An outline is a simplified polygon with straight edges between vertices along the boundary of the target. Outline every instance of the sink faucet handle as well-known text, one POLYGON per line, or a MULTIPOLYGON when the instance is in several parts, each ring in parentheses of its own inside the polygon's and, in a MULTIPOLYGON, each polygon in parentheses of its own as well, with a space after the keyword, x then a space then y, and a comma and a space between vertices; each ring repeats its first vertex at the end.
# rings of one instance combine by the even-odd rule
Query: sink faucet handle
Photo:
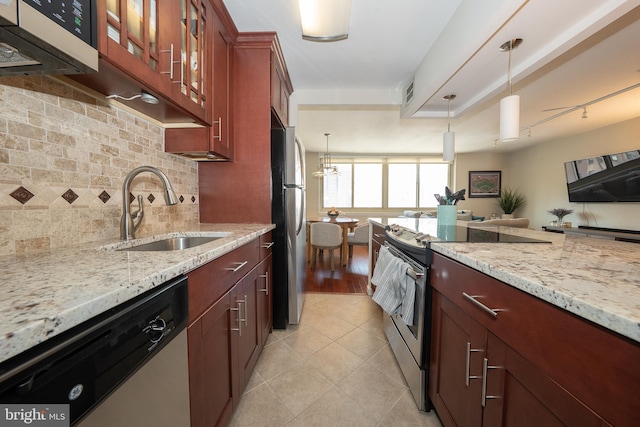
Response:
POLYGON ((142 195, 138 195, 137 197, 138 203, 138 210, 137 210, 131 214, 131 218, 132 218, 134 225, 133 231, 136 232, 140 226, 143 218, 144 216, 143 203, 143 199, 142 195))

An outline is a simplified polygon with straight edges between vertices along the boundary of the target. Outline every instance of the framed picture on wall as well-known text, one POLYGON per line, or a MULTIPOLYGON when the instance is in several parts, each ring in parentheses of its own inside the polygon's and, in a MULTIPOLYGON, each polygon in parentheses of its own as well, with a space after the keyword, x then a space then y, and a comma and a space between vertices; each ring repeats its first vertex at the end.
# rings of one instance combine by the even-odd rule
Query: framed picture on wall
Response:
POLYGON ((469 171, 469 192, 468 196, 471 198, 490 197, 499 197, 501 190, 501 171, 469 171))

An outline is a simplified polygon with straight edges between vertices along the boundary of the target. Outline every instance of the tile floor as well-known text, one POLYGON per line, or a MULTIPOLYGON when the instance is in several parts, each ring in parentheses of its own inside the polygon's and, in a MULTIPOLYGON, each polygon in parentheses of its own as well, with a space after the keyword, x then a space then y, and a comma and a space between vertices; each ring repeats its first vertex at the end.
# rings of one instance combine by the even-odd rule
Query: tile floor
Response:
POLYGON ((420 426, 442 427, 434 411, 427 413, 418 411, 383 332, 380 307, 365 295, 307 294, 300 324, 284 330, 274 330, 269 338, 232 421, 231 426, 420 426))

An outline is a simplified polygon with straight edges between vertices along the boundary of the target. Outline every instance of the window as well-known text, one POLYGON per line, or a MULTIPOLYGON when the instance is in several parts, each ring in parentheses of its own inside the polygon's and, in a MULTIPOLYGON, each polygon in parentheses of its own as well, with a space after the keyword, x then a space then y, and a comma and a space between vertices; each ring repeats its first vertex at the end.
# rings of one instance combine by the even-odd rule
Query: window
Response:
POLYGON ((333 159, 332 164, 341 173, 338 175, 329 174, 323 178, 323 207, 374 209, 387 208, 424 208, 437 206, 437 202, 434 193, 443 193, 444 187, 448 185, 449 165, 438 160, 426 159, 401 159, 397 158, 377 159, 366 158, 344 159, 333 159))

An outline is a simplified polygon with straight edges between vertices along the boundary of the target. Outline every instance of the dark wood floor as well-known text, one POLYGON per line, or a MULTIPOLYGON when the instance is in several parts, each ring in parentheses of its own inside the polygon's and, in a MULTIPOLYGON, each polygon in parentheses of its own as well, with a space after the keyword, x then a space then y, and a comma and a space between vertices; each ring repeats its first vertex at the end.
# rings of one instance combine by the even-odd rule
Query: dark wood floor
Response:
POLYGON ((305 286, 306 292, 350 294, 367 294, 368 266, 368 248, 365 246, 354 246, 353 258, 349 259, 346 266, 339 266, 339 251, 335 251, 334 256, 334 272, 331 271, 330 264, 329 251, 325 250, 323 256, 317 258, 315 267, 311 271, 309 261, 307 265, 305 286))

